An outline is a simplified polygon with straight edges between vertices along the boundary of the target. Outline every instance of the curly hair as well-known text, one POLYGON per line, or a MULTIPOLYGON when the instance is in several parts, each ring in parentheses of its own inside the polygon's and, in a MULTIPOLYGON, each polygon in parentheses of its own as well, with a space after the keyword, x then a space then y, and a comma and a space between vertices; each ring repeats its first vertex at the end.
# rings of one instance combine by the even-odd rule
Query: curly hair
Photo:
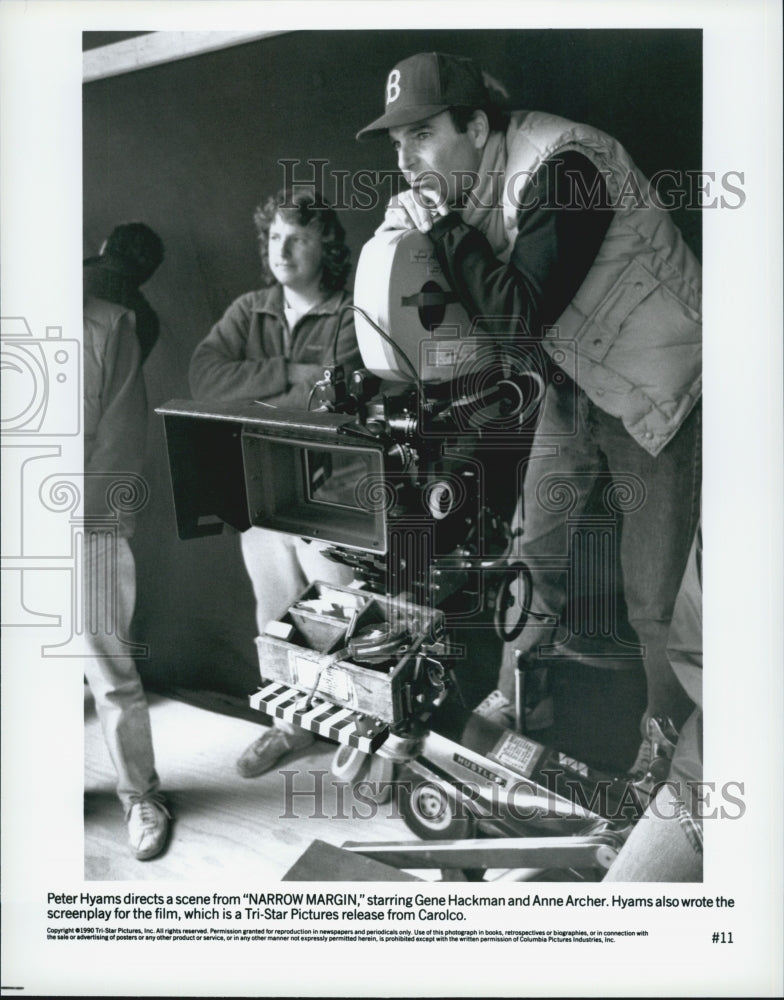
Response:
POLYGON ((350 250, 345 241, 345 231, 334 210, 325 203, 318 192, 299 193, 283 190, 255 208, 253 219, 259 238, 262 267, 262 287, 270 287, 277 282, 269 267, 269 230, 277 215, 286 222, 314 229, 320 234, 322 243, 322 266, 321 287, 328 292, 344 289, 351 267, 350 250))

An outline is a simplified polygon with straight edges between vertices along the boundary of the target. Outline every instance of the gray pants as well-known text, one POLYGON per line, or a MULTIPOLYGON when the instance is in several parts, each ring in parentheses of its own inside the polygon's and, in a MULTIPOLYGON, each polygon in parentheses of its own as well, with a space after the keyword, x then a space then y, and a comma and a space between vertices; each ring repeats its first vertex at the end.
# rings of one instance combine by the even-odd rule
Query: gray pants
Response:
POLYGON ((135 604, 135 563, 128 541, 103 532, 86 532, 84 540, 84 635, 87 647, 84 663, 84 673, 92 693, 108 751, 117 774, 117 792, 126 814, 135 802, 158 797, 159 781, 155 768, 149 711, 142 684, 133 658, 128 655, 127 639, 135 604))

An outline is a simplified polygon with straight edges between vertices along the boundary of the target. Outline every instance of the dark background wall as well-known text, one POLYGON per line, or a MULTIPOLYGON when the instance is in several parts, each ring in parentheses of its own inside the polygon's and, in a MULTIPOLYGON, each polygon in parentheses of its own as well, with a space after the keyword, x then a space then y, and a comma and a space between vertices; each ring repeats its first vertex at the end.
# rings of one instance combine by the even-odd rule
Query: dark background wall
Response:
MULTIPOLYGON (((618 138, 647 175, 661 169, 701 169, 702 43, 700 31, 509 31, 454 31, 348 31, 291 33, 87 84, 83 99, 84 256, 94 253, 116 222, 140 218, 159 232, 168 250, 165 263, 143 290, 162 318, 162 336, 145 367, 150 407, 188 395, 187 368, 193 348, 236 296, 257 285, 257 255, 251 215, 255 205, 283 183, 282 159, 302 160, 295 177, 306 179, 308 158, 328 160, 328 172, 393 169, 392 151, 384 140, 359 145, 353 134, 382 112, 385 76, 395 62, 415 52, 435 49, 473 56, 508 88, 514 107, 547 111, 597 126, 618 138)), ((176 536, 161 418, 151 413, 147 472, 152 499, 140 519, 134 544, 138 567, 137 637, 150 647, 144 675, 154 682, 242 696, 256 687, 253 602, 240 557, 237 534, 180 543, 176 536)), ((342 214, 355 255, 381 219, 383 205, 342 214)), ((693 250, 701 253, 699 213, 685 209, 674 214, 693 250)), ((324 194, 333 199, 337 190, 328 182, 324 194)))

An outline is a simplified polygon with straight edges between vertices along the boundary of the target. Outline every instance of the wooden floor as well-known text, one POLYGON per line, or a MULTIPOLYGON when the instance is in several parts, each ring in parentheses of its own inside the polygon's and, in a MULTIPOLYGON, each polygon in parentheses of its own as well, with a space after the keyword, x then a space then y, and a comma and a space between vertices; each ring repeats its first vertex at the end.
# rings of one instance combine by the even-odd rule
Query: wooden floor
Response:
POLYGON ((115 779, 89 692, 85 688, 84 880, 139 880, 242 881, 251 885, 280 879, 316 838, 338 847, 347 841, 415 840, 401 819, 391 814, 392 806, 378 806, 378 815, 366 819, 371 808, 355 801, 348 790, 337 788, 331 774, 319 775, 310 772, 329 772, 335 745, 320 741, 286 768, 299 768, 296 788, 319 793, 320 808, 314 808, 314 797, 296 799, 292 808, 299 818, 286 818, 285 779, 277 770, 253 780, 242 779, 235 770, 236 756, 263 731, 256 723, 203 709, 153 693, 148 695, 158 770, 175 819, 167 852, 152 861, 138 862, 129 850, 121 807, 114 791, 115 779), (354 804, 363 818, 349 818, 354 804))

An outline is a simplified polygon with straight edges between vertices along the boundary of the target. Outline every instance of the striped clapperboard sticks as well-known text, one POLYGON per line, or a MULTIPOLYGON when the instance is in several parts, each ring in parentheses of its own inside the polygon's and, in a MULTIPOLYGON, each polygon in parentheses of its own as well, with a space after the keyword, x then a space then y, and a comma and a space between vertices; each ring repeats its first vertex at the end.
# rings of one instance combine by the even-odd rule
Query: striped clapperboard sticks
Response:
POLYGON ((297 725, 304 729, 344 745, 356 748, 364 753, 373 753, 384 743, 390 733, 388 725, 365 715, 323 700, 317 700, 299 690, 277 682, 269 682, 250 697, 250 706, 255 709, 297 725))

